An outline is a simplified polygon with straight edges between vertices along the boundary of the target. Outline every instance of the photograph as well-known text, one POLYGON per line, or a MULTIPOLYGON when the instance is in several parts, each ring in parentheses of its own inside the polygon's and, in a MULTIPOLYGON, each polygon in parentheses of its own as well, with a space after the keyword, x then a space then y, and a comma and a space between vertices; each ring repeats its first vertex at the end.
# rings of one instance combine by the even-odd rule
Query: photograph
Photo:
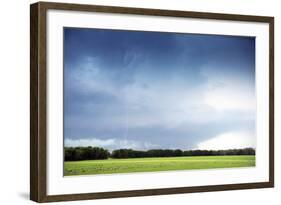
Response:
POLYGON ((113 6, 67 3, 38 2, 30 5, 30 200, 38 202, 51 202, 178 194, 217 191, 270 188, 274 186, 274 17, 246 14, 169 9, 113 6))
POLYGON ((147 172, 163 172, 211 169, 235 169, 247 167, 255 167, 256 133, 255 36, 238 36, 192 33, 182 33, 130 30, 120 30, 92 28, 63 27, 63 130, 64 152, 64 176, 69 176, 147 172))

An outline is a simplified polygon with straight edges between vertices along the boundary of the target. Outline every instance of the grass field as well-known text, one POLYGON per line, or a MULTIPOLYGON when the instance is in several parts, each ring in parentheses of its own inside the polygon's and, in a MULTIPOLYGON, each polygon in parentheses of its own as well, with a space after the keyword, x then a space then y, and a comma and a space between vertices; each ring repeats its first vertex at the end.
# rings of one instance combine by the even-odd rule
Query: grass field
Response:
POLYGON ((174 157, 152 158, 141 158, 119 159, 93 160, 78 161, 64 162, 64 176, 79 175, 106 174, 115 173, 147 172, 177 170, 205 169, 218 168, 245 167, 255 166, 255 156, 195 156, 191 157, 174 157))

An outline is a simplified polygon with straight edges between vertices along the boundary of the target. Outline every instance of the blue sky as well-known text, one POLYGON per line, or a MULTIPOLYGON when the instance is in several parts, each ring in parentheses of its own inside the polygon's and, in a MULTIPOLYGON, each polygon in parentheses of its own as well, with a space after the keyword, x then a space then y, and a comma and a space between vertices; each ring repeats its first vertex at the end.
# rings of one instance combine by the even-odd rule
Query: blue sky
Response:
POLYGON ((130 148, 142 150, 164 148, 177 149, 221 149, 250 147, 255 147, 255 116, 256 112, 255 89, 255 38, 249 37, 164 33, 159 32, 128 31, 78 28, 64 28, 64 132, 65 146, 101 146, 111 150, 121 148, 130 148))

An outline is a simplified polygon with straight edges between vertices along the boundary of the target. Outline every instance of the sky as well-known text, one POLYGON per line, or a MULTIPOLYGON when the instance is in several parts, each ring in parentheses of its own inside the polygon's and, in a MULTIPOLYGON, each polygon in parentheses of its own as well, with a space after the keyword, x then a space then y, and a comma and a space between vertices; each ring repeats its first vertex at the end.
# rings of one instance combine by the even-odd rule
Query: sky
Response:
POLYGON ((159 149, 226 149, 252 147, 256 146, 255 124, 256 112, 255 85, 255 37, 169 33, 163 32, 130 31, 78 28, 64 28, 64 146, 98 146, 111 150, 123 148, 129 148, 138 150, 159 149))

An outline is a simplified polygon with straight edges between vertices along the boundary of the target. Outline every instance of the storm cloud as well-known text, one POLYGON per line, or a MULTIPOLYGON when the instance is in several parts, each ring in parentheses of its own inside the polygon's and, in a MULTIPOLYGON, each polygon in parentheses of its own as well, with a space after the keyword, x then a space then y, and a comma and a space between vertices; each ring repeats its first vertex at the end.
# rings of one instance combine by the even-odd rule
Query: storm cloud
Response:
POLYGON ((109 149, 126 148, 140 149, 165 148, 195 149, 200 148, 221 148, 222 144, 229 148, 255 147, 255 39, 251 37, 164 33, 156 32, 104 30, 99 29, 64 28, 64 130, 65 146, 101 146, 109 149))

